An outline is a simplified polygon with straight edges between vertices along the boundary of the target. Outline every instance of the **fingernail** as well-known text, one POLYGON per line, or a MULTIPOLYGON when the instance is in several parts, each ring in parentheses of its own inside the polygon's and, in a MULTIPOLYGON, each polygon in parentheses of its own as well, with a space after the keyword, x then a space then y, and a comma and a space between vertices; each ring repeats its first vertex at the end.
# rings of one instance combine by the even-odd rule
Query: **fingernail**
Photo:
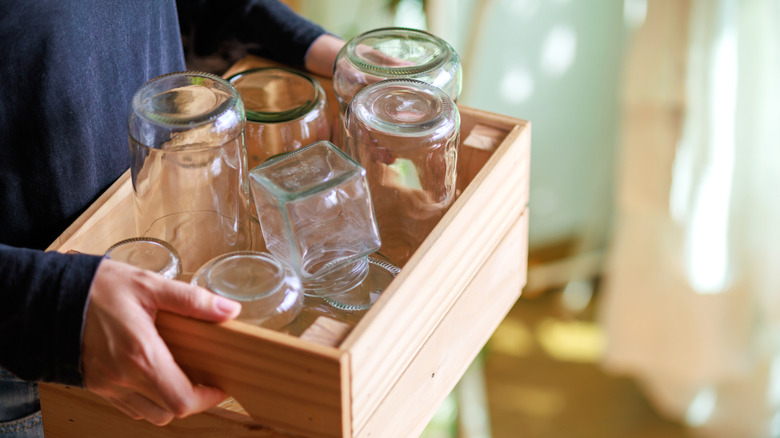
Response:
POLYGON ((215 306, 221 313, 230 315, 236 313, 240 312, 241 304, 235 301, 231 300, 221 297, 217 296, 215 299, 215 306))

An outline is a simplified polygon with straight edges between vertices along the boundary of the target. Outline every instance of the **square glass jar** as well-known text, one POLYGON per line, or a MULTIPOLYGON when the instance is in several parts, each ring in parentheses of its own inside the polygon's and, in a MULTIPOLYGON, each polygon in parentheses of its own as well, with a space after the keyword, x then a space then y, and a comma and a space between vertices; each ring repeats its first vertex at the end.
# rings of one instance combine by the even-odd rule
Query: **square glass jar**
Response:
POLYGON ((275 256, 289 265, 301 276, 307 295, 329 295, 343 292, 364 279, 367 256, 377 250, 381 243, 364 168, 328 141, 319 141, 297 150, 266 161, 250 171, 250 184, 267 249, 275 256), (324 281, 328 284, 312 284, 324 281))

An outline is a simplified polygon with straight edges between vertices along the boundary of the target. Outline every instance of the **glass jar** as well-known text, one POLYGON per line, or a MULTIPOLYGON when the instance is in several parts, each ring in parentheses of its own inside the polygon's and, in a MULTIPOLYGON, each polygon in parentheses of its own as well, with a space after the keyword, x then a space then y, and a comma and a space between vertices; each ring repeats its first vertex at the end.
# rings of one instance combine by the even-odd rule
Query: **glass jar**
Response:
POLYGON ((459 57, 451 45, 439 37, 421 30, 394 27, 371 30, 353 38, 343 46, 336 59, 333 77, 333 87, 338 102, 340 119, 337 128, 334 132, 334 143, 340 147, 344 146, 343 122, 347 107, 356 94, 364 87, 381 80, 406 78, 415 79, 432 84, 447 93, 453 101, 457 101, 462 89, 462 69, 459 57))
POLYGON ((139 268, 149 270, 157 273, 168 279, 177 279, 181 272, 181 264, 180 257, 175 249, 168 243, 159 239, 153 238, 130 238, 113 244, 105 253, 105 256, 111 259, 129 264, 139 268))
POLYGON ((324 301, 341 313, 345 312, 355 312, 365 310, 371 307, 385 289, 400 272, 400 269, 391 262, 378 254, 368 257, 368 272, 364 279, 352 289, 345 293, 323 296, 324 301))
POLYGON ((342 294, 328 296, 324 297, 307 295, 304 299, 304 306, 298 317, 284 329, 289 333, 295 336, 301 336, 320 316, 346 324, 350 329, 355 327, 368 310, 379 297, 384 290, 400 272, 399 268, 380 254, 376 253, 369 257, 369 271, 364 280, 354 289, 342 294))
POLYGON ((263 67, 248 70, 232 76, 228 80, 238 91, 244 103, 247 118, 246 129, 246 145, 249 167, 253 168, 269 157, 294 150, 320 140, 331 140, 331 123, 328 117, 327 105, 325 92, 317 80, 301 72, 283 67, 263 67))
POLYGON ((183 280, 188 280, 196 268, 217 255, 250 248, 251 242, 248 220, 249 192, 243 132, 245 122, 243 104, 236 89, 222 78, 206 73, 178 72, 154 78, 142 86, 134 95, 128 123, 130 152, 132 157, 131 172, 138 236, 156 238, 168 242, 181 256, 183 280))
POLYGON ((364 280, 369 270, 368 256, 379 248, 380 242, 371 200, 363 168, 328 141, 321 141, 262 163, 250 172, 250 182, 263 235, 269 252, 292 267, 301 276, 306 294, 322 296, 339 294, 350 290, 364 280))
POLYGON ((291 269, 268 253, 249 251, 227 253, 212 259, 201 267, 192 278, 191 283, 238 302, 242 303, 242 310, 236 319, 254 325, 276 330, 282 329, 297 317, 303 306, 303 297, 300 280, 291 269))
POLYGON ((382 252, 402 267, 448 210, 455 198, 457 159, 460 125, 459 111, 450 96, 439 88, 418 80, 399 79, 383 81, 366 87, 357 94, 348 107, 345 123, 346 135, 345 151, 365 169, 382 242, 382 252))

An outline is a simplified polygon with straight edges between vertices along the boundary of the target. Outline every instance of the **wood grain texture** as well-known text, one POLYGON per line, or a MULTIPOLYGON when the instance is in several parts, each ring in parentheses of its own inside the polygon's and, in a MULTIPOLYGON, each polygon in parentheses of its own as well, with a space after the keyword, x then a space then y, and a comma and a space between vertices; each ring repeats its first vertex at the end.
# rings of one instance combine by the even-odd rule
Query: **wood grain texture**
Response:
POLYGON ((82 389, 42 383, 39 387, 44 421, 44 431, 46 438, 140 438, 172 438, 176 437, 199 438, 295 438, 299 436, 278 431, 257 423, 248 416, 221 409, 213 409, 198 415, 175 420, 166 427, 157 427, 145 421, 134 420, 107 403, 101 398, 82 389))
MULTIPOLYGON (((398 276, 343 344, 341 348, 350 352, 352 376, 352 402, 353 430, 361 430, 403 372, 415 357, 462 292, 526 207, 528 200, 528 178, 530 154, 530 125, 517 124, 505 141, 409 261, 398 276)), ((448 343, 459 342, 452 338, 448 343)))
POLYGON ((508 136, 508 131, 501 129, 477 124, 469 131, 463 131, 468 133, 461 141, 458 151, 457 174, 457 188, 459 192, 462 192, 484 166, 489 159, 502 142, 508 136))
POLYGON ((337 347, 350 331, 351 327, 349 324, 326 317, 320 316, 301 334, 300 339, 321 345, 337 347))
POLYGON ((450 393, 463 374, 518 298, 526 281, 526 274, 528 243, 528 213, 526 209, 463 292, 389 393, 382 401, 365 426, 357 432, 355 436, 378 438, 415 437, 419 435, 445 397, 450 393))
POLYGON ((136 236, 134 210, 132 194, 132 186, 130 182, 130 171, 128 170, 119 178, 47 248, 47 250, 55 250, 63 253, 72 250, 90 254, 103 254, 112 244, 125 239, 136 236))
POLYGON ((295 433, 319 437, 336 437, 342 435, 343 421, 349 421, 349 415, 342 415, 341 353, 336 349, 315 344, 293 337, 235 321, 219 324, 208 323, 161 312, 157 324, 161 335, 168 345, 177 362, 195 382, 220 387, 233 397, 256 420, 270 426, 295 433))

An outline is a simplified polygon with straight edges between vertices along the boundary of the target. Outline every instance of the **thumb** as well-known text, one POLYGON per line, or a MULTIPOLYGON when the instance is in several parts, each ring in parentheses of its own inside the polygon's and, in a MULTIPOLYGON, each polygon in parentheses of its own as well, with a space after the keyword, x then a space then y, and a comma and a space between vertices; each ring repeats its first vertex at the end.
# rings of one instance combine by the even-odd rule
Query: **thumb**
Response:
POLYGON ((179 281, 164 279, 165 285, 154 297, 158 309, 181 315, 209 321, 220 322, 235 318, 241 312, 241 304, 237 302, 210 292, 200 287, 179 281))

